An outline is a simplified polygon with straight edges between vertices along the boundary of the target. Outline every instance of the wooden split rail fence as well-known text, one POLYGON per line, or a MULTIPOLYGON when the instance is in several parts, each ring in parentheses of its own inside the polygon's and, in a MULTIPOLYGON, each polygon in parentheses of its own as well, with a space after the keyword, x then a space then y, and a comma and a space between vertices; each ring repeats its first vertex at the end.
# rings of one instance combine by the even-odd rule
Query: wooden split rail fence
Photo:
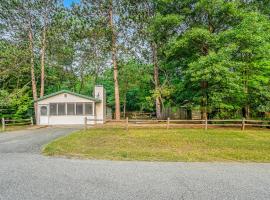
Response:
MULTIPOLYGON (((237 120, 233 119, 225 120, 214 119, 198 120, 172 120, 169 118, 166 120, 145 120, 133 119, 125 118, 127 119, 117 120, 106 120, 106 124, 120 124, 125 127, 127 131, 131 126, 145 126, 150 125, 153 127, 163 127, 167 129, 175 127, 184 127, 188 126, 197 127, 201 127, 205 129, 206 130, 210 127, 238 127, 242 129, 240 130, 245 130, 247 126, 248 127, 269 127, 270 129, 270 120, 251 120, 247 119, 237 120)), ((85 122, 85 128, 87 128, 88 121, 93 121, 95 126, 99 120, 100 121, 102 120, 95 119, 86 119, 85 122)))
POLYGON ((2 131, 5 131, 7 126, 12 126, 27 125, 34 125, 33 119, 32 117, 28 119, 8 119, 2 118, 1 122, 2 126, 2 131))

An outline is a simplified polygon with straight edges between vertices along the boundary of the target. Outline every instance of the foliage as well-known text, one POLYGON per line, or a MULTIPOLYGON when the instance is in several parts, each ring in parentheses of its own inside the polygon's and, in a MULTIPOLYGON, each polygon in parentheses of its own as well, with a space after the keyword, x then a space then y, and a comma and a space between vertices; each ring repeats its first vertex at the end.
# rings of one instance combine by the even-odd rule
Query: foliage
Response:
POLYGON ((0 90, 0 108, 1 112, 0 117, 9 118, 20 119, 26 117, 28 118, 32 116, 31 115, 32 101, 28 91, 27 93, 28 88, 26 86, 25 88, 13 90, 13 92, 9 93, 5 90, 0 90))
POLYGON ((31 89, 31 54, 29 50, 29 28, 33 33, 33 58, 38 94, 40 86, 41 66, 40 61, 44 29, 47 35, 45 58, 45 94, 67 89, 91 96, 94 84, 103 84, 107 91, 107 104, 114 109, 114 90, 113 69, 111 59, 111 38, 112 30, 109 23, 109 6, 112 1, 114 15, 113 19, 116 33, 117 61, 119 69, 120 102, 122 111, 155 111, 155 100, 160 99, 163 108, 185 106, 191 109, 199 107, 203 112, 207 111, 210 117, 217 118, 258 117, 270 111, 270 37, 269 0, 258 1, 193 0, 180 1, 176 0, 111 0, 91 1, 83 0, 69 8, 64 7, 62 0, 43 1, 39 0, 26 1, 22 0, 2 0, 0 7, 0 95, 1 108, 8 109, 6 113, 1 112, 0 116, 7 115, 12 118, 25 118, 31 113, 33 100, 31 89), (158 66, 158 77, 155 77, 154 68, 158 66))

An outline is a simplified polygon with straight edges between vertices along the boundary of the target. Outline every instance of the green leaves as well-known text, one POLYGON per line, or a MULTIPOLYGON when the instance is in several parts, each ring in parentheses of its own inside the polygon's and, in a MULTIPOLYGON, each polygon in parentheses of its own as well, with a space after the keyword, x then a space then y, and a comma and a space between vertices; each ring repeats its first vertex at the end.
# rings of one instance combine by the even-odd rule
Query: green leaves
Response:
POLYGON ((26 116, 30 117, 29 112, 31 108, 32 104, 31 95, 28 91, 30 89, 27 87, 25 87, 21 89, 16 89, 11 92, 13 93, 10 93, 6 90, 0 90, 0 108, 1 112, 0 113, 0 117, 14 118, 18 118, 20 119, 26 116))
POLYGON ((157 43, 161 44, 161 45, 170 37, 176 32, 179 27, 181 23, 183 18, 179 15, 175 14, 161 15, 159 12, 153 19, 149 27, 149 31, 153 37, 153 40, 157 43))
POLYGON ((233 68, 236 64, 231 59, 230 51, 226 49, 225 51, 221 50, 217 52, 211 52, 206 56, 200 57, 197 61, 190 63, 188 68, 186 71, 187 81, 193 85, 193 87, 199 89, 197 95, 202 96, 204 91, 200 89, 200 82, 205 81, 209 84, 205 92, 207 93, 208 97, 208 105, 213 108, 223 108, 238 107, 239 104, 238 99, 239 94, 241 94, 241 88, 238 84, 240 80, 236 73, 234 72, 233 68))
POLYGON ((207 54, 207 52, 209 48, 213 43, 214 37, 216 36, 211 35, 208 30, 201 28, 190 28, 192 29, 186 31, 184 34, 177 38, 171 40, 168 45, 167 51, 165 52, 168 57, 172 57, 175 53, 179 54, 176 56, 180 56, 182 55, 186 57, 188 53, 189 54, 193 54, 198 56, 200 55, 207 54))
MULTIPOLYGON (((154 110, 154 99, 159 96, 164 106, 190 106, 203 108, 206 103, 211 117, 240 117, 239 112, 248 108, 254 114, 270 111, 270 37, 269 0, 257 1, 192 0, 138 0, 134 1, 126 0, 114 0, 113 4, 114 14, 114 27, 117 33, 117 60, 119 64, 119 80, 122 105, 126 104, 127 110, 154 110), (153 60, 159 70, 158 85, 156 88, 153 79, 153 60), (206 83, 207 87, 202 87, 202 83, 206 83), (157 57, 154 59, 153 52, 157 57)), ((41 31, 44 24, 43 16, 46 4, 51 11, 48 16, 46 63, 46 92, 52 92, 65 88, 88 94, 95 83, 104 84, 108 92, 108 105, 114 105, 114 94, 112 72, 110 60, 111 42, 111 29, 108 19, 108 0, 92 1, 82 0, 77 4, 68 9, 62 6, 58 0, 52 0, 50 5, 41 0, 27 1, 16 0, 12 1, 2 0, 0 7, 0 73, 1 103, 8 97, 10 108, 16 108, 18 112, 17 116, 24 115, 27 107, 29 89, 24 90, 14 98, 8 95, 16 93, 31 82, 29 71, 29 53, 27 45, 27 30, 29 23, 28 16, 24 9, 31 13, 34 38, 34 58, 37 78, 39 73, 41 31)))
POLYGON ((197 105, 201 105, 207 95, 207 103, 210 110, 226 109, 227 110, 238 110, 247 105, 257 111, 268 108, 269 102, 269 62, 270 55, 269 46, 270 42, 269 37, 269 28, 270 22, 268 18, 257 12, 246 12, 246 10, 241 8, 241 3, 229 2, 219 0, 207 1, 201 0, 194 3, 194 12, 186 14, 183 23, 187 25, 178 35, 171 38, 167 44, 164 52, 166 56, 167 65, 174 66, 175 69, 180 70, 181 77, 175 77, 176 80, 180 78, 179 84, 184 86, 177 86, 181 91, 179 100, 183 102, 187 100, 197 105), (201 86, 201 82, 207 82, 208 86, 205 90, 201 86))

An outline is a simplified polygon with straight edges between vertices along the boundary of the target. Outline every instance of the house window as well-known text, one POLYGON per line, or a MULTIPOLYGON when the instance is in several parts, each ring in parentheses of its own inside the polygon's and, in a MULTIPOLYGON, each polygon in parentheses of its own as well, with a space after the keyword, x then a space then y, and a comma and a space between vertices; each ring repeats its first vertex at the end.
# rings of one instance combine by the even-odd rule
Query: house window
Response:
POLYGON ((76 103, 76 115, 83 115, 83 104, 81 103, 76 103))
POLYGON ((58 115, 66 115, 65 103, 58 103, 58 115))
POLYGON ((40 111, 41 116, 47 116, 47 106, 41 106, 40 111))
POLYGON ((50 106, 50 115, 57 115, 57 104, 55 103, 51 103, 50 106))
POLYGON ((91 103, 85 103, 85 115, 93 115, 93 104, 91 103))
POLYGON ((75 107, 74 103, 68 103, 67 106, 67 115, 75 115, 75 107))

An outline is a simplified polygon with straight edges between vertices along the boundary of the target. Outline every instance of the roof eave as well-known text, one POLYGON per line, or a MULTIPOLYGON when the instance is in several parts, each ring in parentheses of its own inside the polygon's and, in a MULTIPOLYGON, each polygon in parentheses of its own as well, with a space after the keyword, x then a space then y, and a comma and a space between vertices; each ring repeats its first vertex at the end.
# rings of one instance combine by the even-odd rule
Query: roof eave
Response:
POLYGON ((99 99, 95 99, 97 98, 90 97, 80 94, 66 90, 63 90, 56 92, 49 95, 47 95, 36 100, 35 102, 38 102, 49 98, 52 97, 56 96, 63 93, 67 93, 75 96, 87 99, 93 101, 97 103, 101 102, 101 100, 99 99))

